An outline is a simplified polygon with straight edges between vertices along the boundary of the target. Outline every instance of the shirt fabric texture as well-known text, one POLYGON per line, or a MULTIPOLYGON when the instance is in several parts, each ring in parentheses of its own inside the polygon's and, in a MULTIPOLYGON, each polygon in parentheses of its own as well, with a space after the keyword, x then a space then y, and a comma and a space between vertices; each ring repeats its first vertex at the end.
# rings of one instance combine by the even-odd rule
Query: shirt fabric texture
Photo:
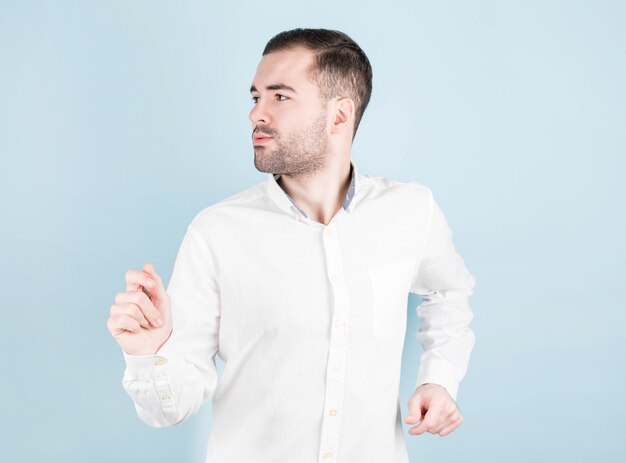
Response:
POLYGON ((400 182, 359 173, 351 161, 351 183, 342 207, 326 226, 308 218, 277 183, 279 175, 269 174, 267 180, 199 211, 188 226, 177 255, 167 291, 172 301, 173 331, 170 338, 155 355, 137 356, 124 353, 126 364, 123 383, 141 419, 154 427, 173 425, 195 413, 203 403, 212 400, 213 421, 207 449, 206 463, 408 463, 399 398, 401 360, 406 328, 408 293, 422 296, 417 312, 421 327, 414 337, 423 345, 415 387, 428 382, 442 385, 456 401, 459 383, 465 375, 475 337, 469 325, 473 317, 468 301, 476 282, 453 245, 451 231, 429 188, 417 182, 400 182), (226 363, 218 383, 215 354, 226 363))

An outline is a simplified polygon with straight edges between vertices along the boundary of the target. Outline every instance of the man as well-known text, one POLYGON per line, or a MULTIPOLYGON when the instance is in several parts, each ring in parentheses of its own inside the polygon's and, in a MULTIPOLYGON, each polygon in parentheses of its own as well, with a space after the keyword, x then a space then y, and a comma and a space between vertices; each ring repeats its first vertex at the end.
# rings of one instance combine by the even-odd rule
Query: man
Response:
POLYGON ((417 182, 405 183, 360 174, 350 156, 351 145, 371 93, 372 72, 368 59, 356 43, 343 33, 321 29, 297 29, 278 34, 268 42, 252 83, 252 138, 256 169, 269 174, 267 180, 201 211, 190 223, 177 256, 168 290, 151 264, 126 273, 127 289, 116 296, 107 327, 123 350, 127 366, 122 383, 134 401, 139 417, 152 426, 166 426, 178 423, 197 411, 201 404, 212 399, 214 421, 206 461, 213 463, 408 462, 398 397, 408 292, 424 297, 417 311, 422 323, 417 337, 424 347, 415 391, 408 404, 409 434, 450 434, 463 420, 455 400, 475 339, 468 325, 473 316, 467 301, 475 282, 452 244, 449 228, 429 189, 417 182), (215 354, 227 362, 218 386, 215 354))

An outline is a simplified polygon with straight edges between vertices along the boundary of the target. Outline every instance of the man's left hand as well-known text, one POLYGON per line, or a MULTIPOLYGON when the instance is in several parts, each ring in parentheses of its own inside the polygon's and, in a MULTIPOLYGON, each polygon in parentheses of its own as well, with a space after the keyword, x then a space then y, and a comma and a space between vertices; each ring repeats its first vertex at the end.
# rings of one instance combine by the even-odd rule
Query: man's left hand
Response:
POLYGON ((438 434, 443 437, 448 434, 458 427, 463 422, 463 418, 455 402, 444 387, 437 384, 427 383, 419 386, 410 399, 408 403, 409 416, 405 417, 405 422, 410 425, 418 424, 408 430, 409 434, 415 435, 419 435, 427 431, 433 434, 438 434))

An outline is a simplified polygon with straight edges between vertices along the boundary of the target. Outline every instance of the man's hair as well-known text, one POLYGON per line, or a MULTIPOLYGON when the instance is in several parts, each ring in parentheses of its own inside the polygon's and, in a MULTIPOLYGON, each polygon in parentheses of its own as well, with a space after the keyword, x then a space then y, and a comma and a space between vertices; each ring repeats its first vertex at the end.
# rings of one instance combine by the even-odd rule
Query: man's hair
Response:
POLYGON ((372 89, 372 70, 369 60, 357 43, 344 33, 335 30, 299 28, 278 33, 268 41, 263 52, 263 56, 273 52, 288 50, 298 47, 303 47, 315 53, 315 60, 309 71, 310 79, 319 87, 322 100, 325 105, 333 97, 347 97, 353 100, 355 104, 355 116, 353 136, 353 140, 364 112, 369 102, 372 89))

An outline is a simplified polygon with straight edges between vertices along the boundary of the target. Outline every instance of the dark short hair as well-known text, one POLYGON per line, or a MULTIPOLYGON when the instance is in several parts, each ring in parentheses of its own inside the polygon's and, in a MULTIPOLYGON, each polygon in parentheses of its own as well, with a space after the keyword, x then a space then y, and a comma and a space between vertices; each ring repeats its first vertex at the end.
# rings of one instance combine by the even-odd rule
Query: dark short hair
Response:
POLYGON ((296 29, 280 32, 268 41, 263 52, 263 56, 275 52, 292 49, 300 46, 315 53, 315 60, 309 71, 311 80, 317 84, 320 89, 321 97, 324 103, 335 97, 349 97, 355 102, 355 115, 353 140, 363 114, 369 102, 372 89, 372 68, 366 55, 356 42, 344 33, 337 30, 296 28, 296 29))

